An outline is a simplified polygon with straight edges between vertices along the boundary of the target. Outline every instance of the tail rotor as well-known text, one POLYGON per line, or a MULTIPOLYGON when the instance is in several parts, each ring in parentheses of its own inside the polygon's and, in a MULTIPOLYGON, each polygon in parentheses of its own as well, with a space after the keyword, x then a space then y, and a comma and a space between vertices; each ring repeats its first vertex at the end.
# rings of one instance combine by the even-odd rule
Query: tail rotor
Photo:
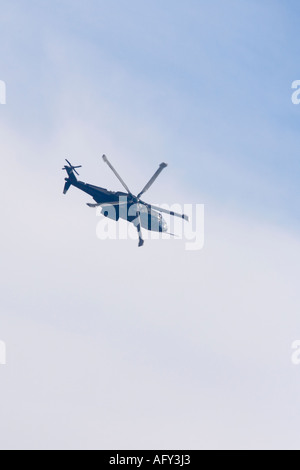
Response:
POLYGON ((69 173, 70 170, 73 171, 79 176, 79 173, 77 171, 78 168, 82 168, 81 164, 80 166, 73 166, 66 158, 66 162, 69 164, 67 166, 66 164, 62 170, 64 171, 65 170, 69 173))

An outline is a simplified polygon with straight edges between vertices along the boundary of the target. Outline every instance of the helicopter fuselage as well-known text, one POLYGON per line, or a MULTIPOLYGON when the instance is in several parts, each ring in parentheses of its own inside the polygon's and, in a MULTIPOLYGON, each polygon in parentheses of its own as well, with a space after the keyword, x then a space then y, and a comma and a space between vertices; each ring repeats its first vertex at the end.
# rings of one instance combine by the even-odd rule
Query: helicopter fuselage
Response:
POLYGON ((119 192, 108 191, 107 189, 96 186, 73 179, 66 178, 66 182, 73 186, 90 195, 94 200, 96 204, 87 204, 91 207, 95 207, 99 206, 104 216, 110 219, 117 221, 121 218, 137 226, 138 222, 137 212, 140 213, 141 226, 149 231, 162 232, 167 232, 168 228, 167 224, 161 214, 153 209, 149 210, 146 206, 136 201, 132 196, 127 193, 118 191, 119 192))

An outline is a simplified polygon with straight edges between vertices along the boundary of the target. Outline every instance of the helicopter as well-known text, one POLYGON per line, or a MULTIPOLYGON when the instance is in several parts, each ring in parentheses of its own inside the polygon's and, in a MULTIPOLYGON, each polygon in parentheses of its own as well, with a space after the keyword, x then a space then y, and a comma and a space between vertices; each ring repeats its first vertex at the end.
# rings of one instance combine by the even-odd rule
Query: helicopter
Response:
POLYGON ((161 215, 164 213, 189 221, 188 216, 164 209, 147 203, 141 200, 142 195, 150 188, 163 170, 167 167, 167 163, 161 163, 158 169, 140 193, 136 196, 133 194, 105 155, 102 155, 103 160, 113 172, 126 191, 126 193, 119 191, 115 192, 99 187, 79 181, 76 176, 80 176, 77 170, 83 166, 74 166, 66 159, 67 164, 62 169, 67 172, 68 177, 65 180, 65 184, 63 194, 66 194, 71 186, 75 187, 90 195, 94 199, 95 203, 87 203, 88 207, 93 208, 100 207, 104 216, 116 221, 122 218, 135 225, 138 235, 139 240, 138 247, 144 246, 144 241, 141 228, 162 233, 168 232, 168 225, 161 215))

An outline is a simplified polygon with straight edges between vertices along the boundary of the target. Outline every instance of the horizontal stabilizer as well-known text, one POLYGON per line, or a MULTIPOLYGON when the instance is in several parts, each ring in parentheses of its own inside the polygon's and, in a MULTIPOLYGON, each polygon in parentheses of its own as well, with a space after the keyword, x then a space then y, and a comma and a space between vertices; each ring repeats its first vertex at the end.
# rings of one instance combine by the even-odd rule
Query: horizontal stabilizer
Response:
POLYGON ((95 208, 101 206, 101 204, 99 204, 87 203, 87 206, 91 208, 95 208))

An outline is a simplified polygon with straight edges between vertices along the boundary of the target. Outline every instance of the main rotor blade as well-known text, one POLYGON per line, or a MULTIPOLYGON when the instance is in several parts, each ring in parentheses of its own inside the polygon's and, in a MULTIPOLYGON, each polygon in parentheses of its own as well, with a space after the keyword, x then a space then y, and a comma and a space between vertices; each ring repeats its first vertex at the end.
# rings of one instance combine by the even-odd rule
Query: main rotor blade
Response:
POLYGON ((160 208, 160 207, 147 204, 142 201, 139 201, 143 204, 147 206, 150 210, 152 209, 156 211, 168 214, 172 216, 178 217, 184 219, 184 220, 189 221, 189 217, 188 216, 184 214, 180 214, 175 212, 160 208))
POLYGON ((158 170, 156 172, 150 180, 146 185, 142 191, 138 194, 137 198, 139 199, 152 185, 158 177, 163 170, 163 169, 167 167, 167 164, 165 163, 161 163, 158 170))
POLYGON ((106 155, 102 155, 104 156, 102 157, 104 161, 110 168, 121 183, 126 190, 130 195, 132 194, 128 187, 117 172, 111 164, 107 158, 106 155))

